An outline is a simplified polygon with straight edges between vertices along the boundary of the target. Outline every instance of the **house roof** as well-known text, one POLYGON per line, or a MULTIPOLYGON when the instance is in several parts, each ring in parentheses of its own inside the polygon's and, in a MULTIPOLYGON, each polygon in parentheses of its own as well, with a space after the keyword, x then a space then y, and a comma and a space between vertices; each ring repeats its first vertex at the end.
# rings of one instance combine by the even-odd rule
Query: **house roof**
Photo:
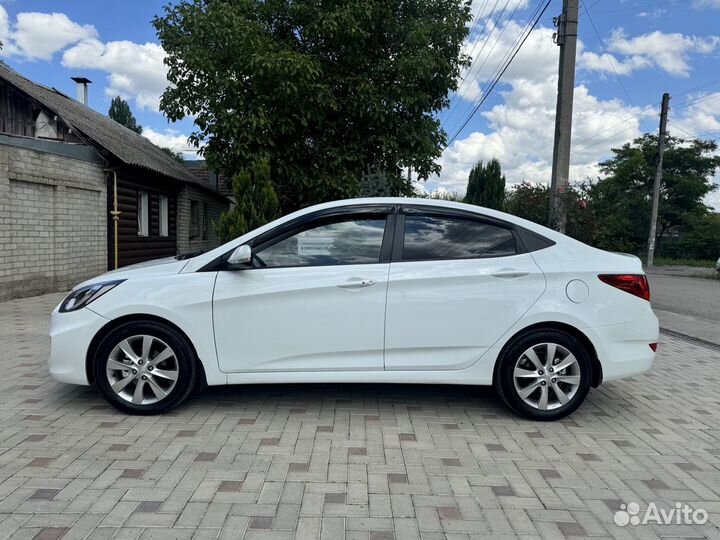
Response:
POLYGON ((209 185, 214 186, 214 178, 211 178, 211 174, 217 174, 217 188, 219 192, 227 197, 232 197, 234 196, 231 179, 222 173, 217 173, 209 169, 206 160, 187 160, 182 163, 186 167, 197 177, 209 185))
POLYGON ((182 164, 171 157, 164 151, 147 139, 106 116, 52 88, 30 81, 16 72, 4 63, 0 61, 0 77, 56 114, 62 121, 81 133, 85 139, 89 139, 112 154, 126 164, 141 167, 180 181, 198 184, 211 189, 207 182, 203 182, 182 164))

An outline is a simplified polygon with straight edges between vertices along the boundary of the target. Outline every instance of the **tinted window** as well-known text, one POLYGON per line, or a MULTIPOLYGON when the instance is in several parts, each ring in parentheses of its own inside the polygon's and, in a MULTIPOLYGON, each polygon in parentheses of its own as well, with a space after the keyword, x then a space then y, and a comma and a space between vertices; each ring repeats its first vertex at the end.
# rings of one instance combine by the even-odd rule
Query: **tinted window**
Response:
POLYGON ((379 262, 385 223, 385 217, 370 217, 331 222, 298 233, 258 251, 255 256, 257 266, 277 267, 284 266, 320 266, 375 263, 379 262))
POLYGON ((510 230, 490 224, 460 218, 405 215, 405 222, 403 260, 463 259, 507 256, 516 254, 515 240, 510 230))

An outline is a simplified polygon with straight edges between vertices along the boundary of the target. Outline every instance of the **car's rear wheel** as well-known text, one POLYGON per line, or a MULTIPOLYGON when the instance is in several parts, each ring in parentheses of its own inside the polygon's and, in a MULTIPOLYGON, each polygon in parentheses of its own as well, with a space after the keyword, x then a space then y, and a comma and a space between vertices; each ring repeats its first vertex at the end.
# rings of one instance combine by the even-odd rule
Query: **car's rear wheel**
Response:
POLYGON ((545 330, 539 329, 521 336, 506 347, 499 362, 495 385, 501 397, 511 409, 520 415, 529 419, 550 421, 562 418, 570 414, 578 408, 586 398, 591 384, 592 374, 592 365, 588 352, 583 344, 570 334, 556 330, 545 330))
POLYGON ((185 400, 192 390, 196 380, 197 368, 194 352, 183 335, 171 327, 154 321, 135 321, 120 326, 112 331, 102 340, 95 354, 94 371, 96 384, 108 402, 121 411, 132 414, 157 414, 169 411, 185 400))

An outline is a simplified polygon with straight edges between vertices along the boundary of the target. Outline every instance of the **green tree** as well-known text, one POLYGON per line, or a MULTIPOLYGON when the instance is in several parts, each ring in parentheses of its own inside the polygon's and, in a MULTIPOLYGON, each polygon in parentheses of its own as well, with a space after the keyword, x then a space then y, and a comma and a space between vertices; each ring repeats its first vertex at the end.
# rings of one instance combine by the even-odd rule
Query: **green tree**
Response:
MULTIPOLYGON (((592 194, 593 186, 588 183, 579 183, 568 187, 564 195, 567 212, 567 220, 566 235, 591 245, 595 244, 597 235, 596 216, 592 204, 592 194)), ((547 184, 534 184, 523 182, 510 189, 505 202, 505 211, 509 213, 544 226, 548 223, 549 205, 549 188, 547 184)))
POLYGON ((392 196, 393 194, 390 183, 385 172, 378 170, 368 170, 361 176, 358 197, 379 197, 392 196))
POLYGON ((278 217, 279 213, 279 207, 278 198, 271 181, 270 165, 267 160, 259 160, 253 167, 242 170, 233 177, 232 184, 235 201, 235 206, 223 214, 215 226, 217 235, 221 242, 227 242, 269 222, 278 217))
POLYGON ((138 125, 136 120, 130 109, 129 104, 118 95, 117 97, 113 98, 107 115, 112 119, 139 134, 142 134, 142 126, 138 125))
POLYGON ((428 199, 439 200, 454 202, 463 202, 464 199, 457 191, 437 190, 430 193, 428 199))
POLYGON ((702 259, 716 261, 720 253, 720 214, 709 214, 704 216, 692 218, 691 222, 679 232, 679 238, 664 242, 660 254, 663 257, 678 259, 702 259))
POLYGON ((177 152, 172 149, 173 148, 165 147, 159 147, 160 149, 173 159, 179 162, 183 162, 184 160, 183 155, 181 152, 177 152))
POLYGON ((193 115, 197 129, 191 136, 212 167, 231 175, 260 156, 268 156, 273 172, 273 180, 284 213, 320 201, 358 194, 360 177, 367 168, 384 171, 394 194, 412 194, 412 187, 401 173, 408 165, 423 180, 441 169, 436 162, 447 138, 435 114, 448 104, 448 93, 456 88, 460 70, 469 60, 460 51, 471 15, 469 0, 358 0, 338 2, 307 0, 182 0, 166 6, 153 22, 166 55, 170 85, 162 96, 161 109, 172 122, 193 115))
MULTIPOLYGON (((657 135, 646 134, 632 142, 612 150, 615 156, 599 165, 604 175, 591 190, 592 207, 600 226, 596 239, 598 246, 602 248, 640 253, 644 251, 648 239, 652 192, 657 159, 657 135)), ((660 251, 663 235, 670 228, 688 228, 708 214, 709 209, 703 202, 704 197, 715 188, 711 179, 720 164, 720 156, 714 155, 717 149, 716 142, 697 139, 689 140, 668 136, 663 162, 663 176, 660 193, 656 249, 660 251)))
POLYGON ((525 181, 511 188, 508 194, 505 204, 505 210, 506 212, 539 224, 545 225, 548 219, 549 205, 549 190, 547 184, 533 184, 525 181))
POLYGON ((498 210, 502 210, 505 198, 505 188, 506 180, 502 172, 500 164, 498 160, 493 158, 485 166, 481 160, 472 168, 469 177, 467 189, 464 202, 498 210))

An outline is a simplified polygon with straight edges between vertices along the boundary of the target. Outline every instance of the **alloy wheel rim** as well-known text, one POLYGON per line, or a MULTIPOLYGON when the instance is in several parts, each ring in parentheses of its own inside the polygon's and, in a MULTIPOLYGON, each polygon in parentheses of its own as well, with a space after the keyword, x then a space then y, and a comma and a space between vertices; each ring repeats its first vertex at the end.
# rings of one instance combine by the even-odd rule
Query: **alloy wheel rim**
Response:
POLYGON ((571 401, 579 389, 581 377, 580 366, 575 356, 565 347, 556 343, 539 343, 526 349, 515 363, 513 374, 515 390, 524 403, 538 410, 546 411, 560 408, 571 401))
POLYGON ((111 388, 119 397, 128 402, 137 405, 151 405, 164 399, 171 394, 177 382, 179 374, 179 366, 177 358, 172 348, 159 338, 148 335, 134 335, 119 342, 112 350, 108 358, 106 368, 106 376, 111 388))

